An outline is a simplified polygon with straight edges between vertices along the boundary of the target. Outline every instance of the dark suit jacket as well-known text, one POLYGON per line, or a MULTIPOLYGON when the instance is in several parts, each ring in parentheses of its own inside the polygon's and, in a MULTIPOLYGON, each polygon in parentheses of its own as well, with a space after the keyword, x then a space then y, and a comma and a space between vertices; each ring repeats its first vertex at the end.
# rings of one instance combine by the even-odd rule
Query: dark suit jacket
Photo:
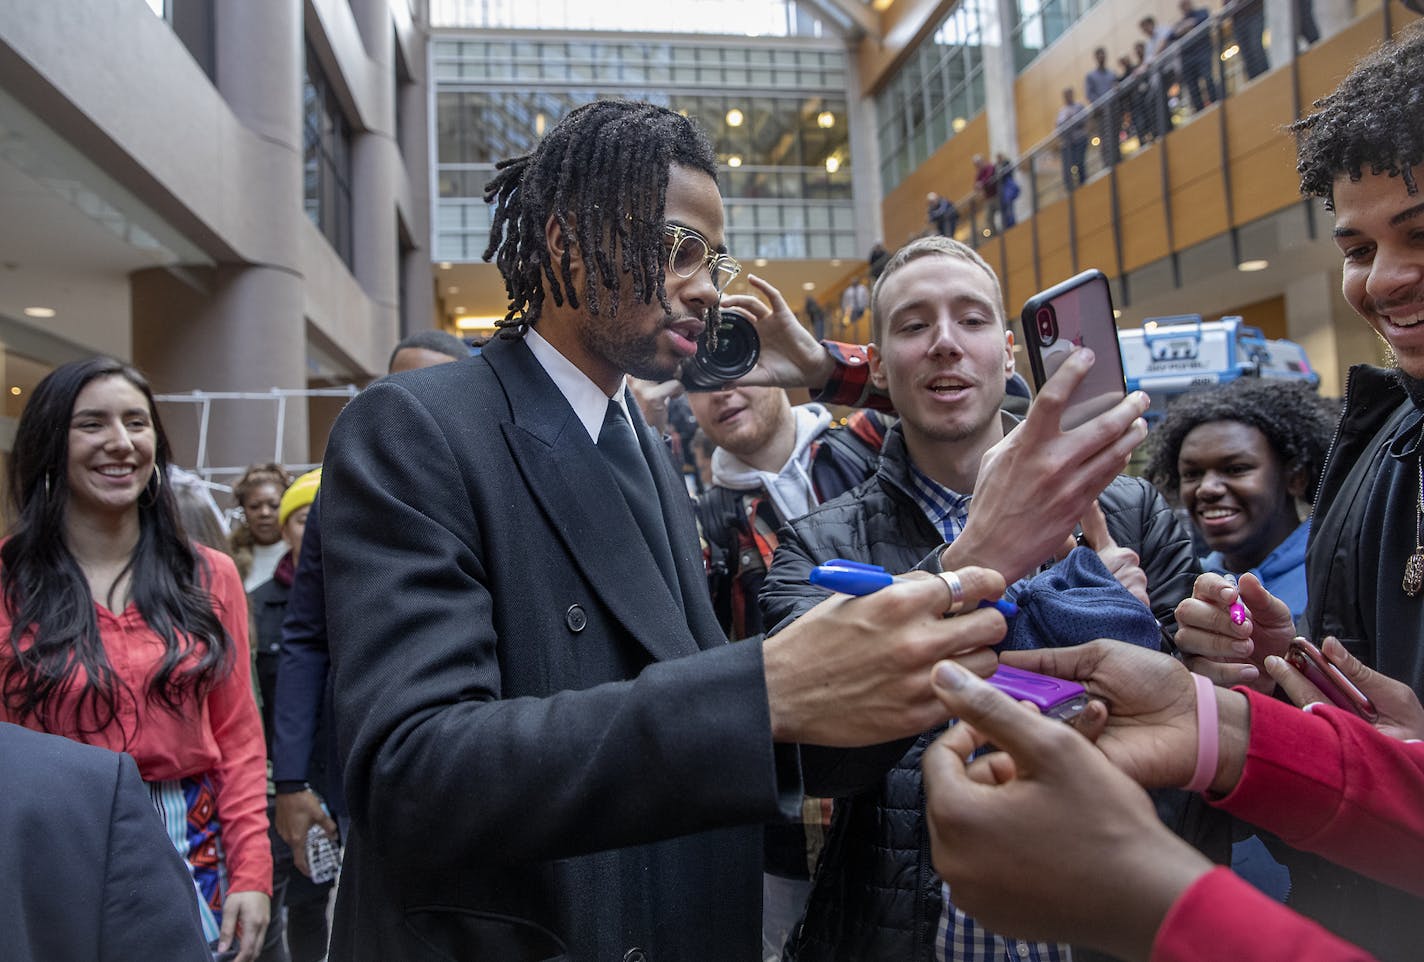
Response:
POLYGON ((280 627, 281 648, 271 710, 273 723, 270 732, 272 776, 279 793, 293 787, 292 783, 308 782, 323 796, 333 817, 344 817, 346 810, 331 733, 333 726, 329 690, 329 657, 320 530, 320 492, 310 506, 293 584, 285 597, 285 612, 280 627))
POLYGON ((757 959, 760 939, 761 822, 798 811, 800 786, 794 750, 772 744, 759 640, 728 646, 714 618, 686 491, 658 441, 629 404, 661 498, 681 590, 680 606, 667 587, 604 460, 573 411, 523 342, 495 341, 480 357, 384 379, 356 397, 335 425, 322 478, 325 569, 337 722, 353 829, 338 898, 332 959, 677 960, 757 959))
POLYGON ((0 956, 11 962, 124 962, 141 959, 211 962, 199 920, 195 889, 129 756, 0 722, 0 927, 0 956))

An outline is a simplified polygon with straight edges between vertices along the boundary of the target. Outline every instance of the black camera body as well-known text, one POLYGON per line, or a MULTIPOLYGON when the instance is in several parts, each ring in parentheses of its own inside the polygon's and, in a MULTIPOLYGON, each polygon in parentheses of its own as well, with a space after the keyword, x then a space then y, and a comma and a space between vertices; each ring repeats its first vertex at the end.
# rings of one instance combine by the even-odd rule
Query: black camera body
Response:
POLYGON ((754 324, 742 314, 729 311, 721 311, 717 322, 709 325, 699 340, 696 354, 684 362, 679 373, 679 378, 688 391, 715 391, 744 376, 755 366, 760 354, 760 339, 754 324))

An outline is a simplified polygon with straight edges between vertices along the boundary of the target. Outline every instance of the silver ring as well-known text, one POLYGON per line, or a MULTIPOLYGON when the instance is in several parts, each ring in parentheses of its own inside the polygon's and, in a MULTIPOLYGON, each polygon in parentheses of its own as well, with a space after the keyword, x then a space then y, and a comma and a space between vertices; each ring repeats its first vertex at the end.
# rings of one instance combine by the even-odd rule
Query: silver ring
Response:
POLYGON ((948 587, 951 595, 951 604, 947 610, 947 614, 956 614, 964 608, 964 592, 961 580, 955 571, 943 571, 936 574, 948 587))

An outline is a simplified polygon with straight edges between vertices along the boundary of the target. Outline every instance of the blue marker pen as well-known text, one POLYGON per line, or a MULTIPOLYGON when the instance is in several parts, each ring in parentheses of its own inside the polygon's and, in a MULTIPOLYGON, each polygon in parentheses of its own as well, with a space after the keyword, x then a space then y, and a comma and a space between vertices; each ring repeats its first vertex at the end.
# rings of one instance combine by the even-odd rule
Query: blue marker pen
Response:
MULTIPOLYGON (((859 596, 872 593, 893 584, 897 579, 880 566, 841 559, 833 559, 813 569, 808 579, 811 584, 841 593, 859 596)), ((1002 598, 995 600, 980 600, 978 608, 993 607, 1007 619, 1018 615, 1018 606, 1002 598)))

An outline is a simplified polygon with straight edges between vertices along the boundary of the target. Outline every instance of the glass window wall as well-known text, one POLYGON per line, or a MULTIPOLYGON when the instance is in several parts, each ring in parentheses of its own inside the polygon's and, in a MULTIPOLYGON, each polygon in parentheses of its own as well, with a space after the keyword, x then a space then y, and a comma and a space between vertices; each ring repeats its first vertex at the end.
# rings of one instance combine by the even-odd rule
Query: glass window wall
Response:
POLYGON ((683 44, 666 41, 618 41, 437 38, 435 42, 437 141, 438 210, 435 259, 478 260, 487 246, 491 212, 481 198, 498 160, 531 152, 545 132, 576 106, 600 98, 641 99, 665 106, 697 121, 712 142, 720 164, 719 181, 727 205, 729 249, 739 258, 856 257, 845 93, 845 57, 841 51, 683 44), (808 213, 812 207, 832 211, 820 225, 808 213), (487 82, 471 84, 468 72, 475 65, 487 82), (698 90, 677 89, 681 71, 698 90), (538 79, 516 84, 523 71, 540 74, 538 79), (760 73, 772 79, 759 87, 752 79, 760 73))
POLYGON ((985 101, 982 45, 998 39, 990 34, 991 0, 962 0, 903 64, 876 98, 882 189, 887 194, 983 109, 985 101))

